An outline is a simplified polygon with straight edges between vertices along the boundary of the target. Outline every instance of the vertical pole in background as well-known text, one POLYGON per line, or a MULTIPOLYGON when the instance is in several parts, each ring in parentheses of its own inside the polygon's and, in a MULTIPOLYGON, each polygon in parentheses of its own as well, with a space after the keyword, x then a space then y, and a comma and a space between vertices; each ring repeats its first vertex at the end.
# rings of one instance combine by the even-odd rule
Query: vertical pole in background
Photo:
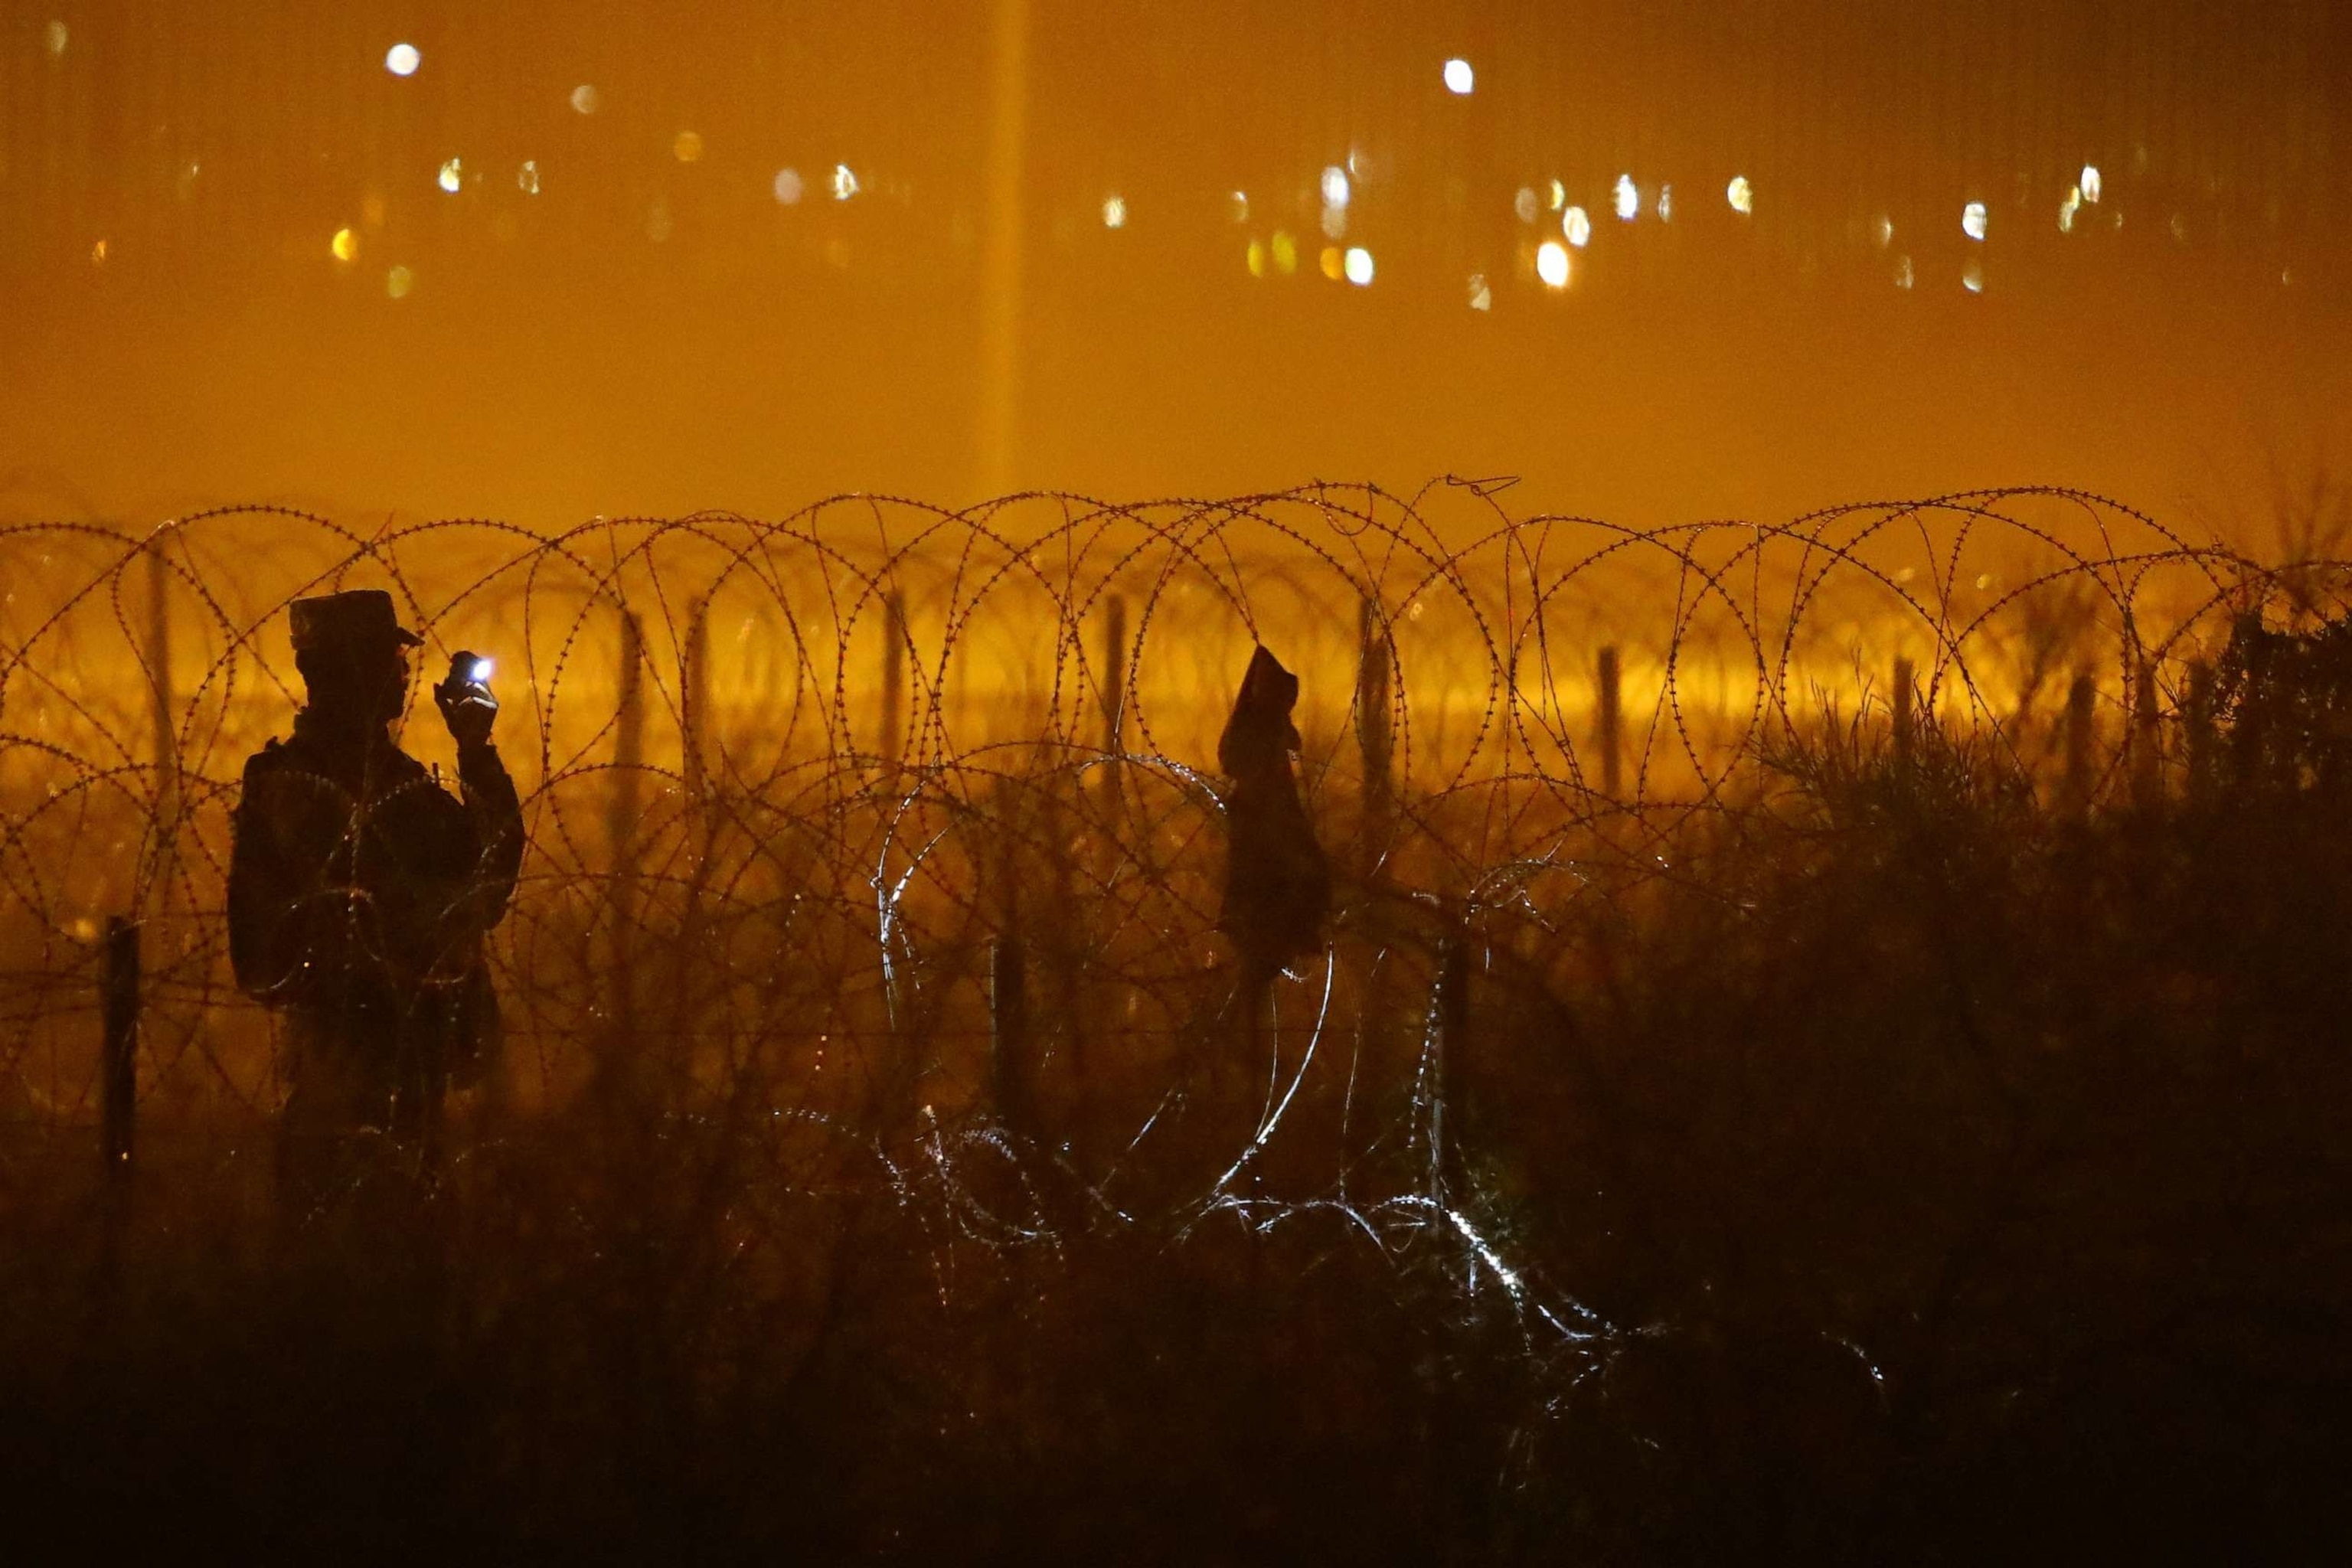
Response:
POLYGON ((2209 661, 2200 658, 2189 664, 2182 718, 2187 764, 2187 790, 2190 804, 2200 805, 2210 804, 2216 791, 2219 776, 2213 668, 2209 661))
POLYGON ((985 875, 995 883, 998 931, 989 951, 991 1026, 990 1090, 998 1113, 1011 1131, 1029 1132, 1025 1089, 1029 1062, 1025 953, 1021 935, 1020 862, 1015 788, 1010 777, 999 776, 993 786, 991 816, 995 851, 985 875))
POLYGON ((642 769, 644 762, 643 634, 641 620, 633 610, 621 611, 614 764, 606 825, 609 858, 612 979, 615 1013, 625 1036, 634 1025, 633 964, 635 957, 635 837, 641 813, 642 769))
POLYGON ((1622 776, 1622 710, 1620 660, 1618 650, 1613 645, 1601 648, 1598 662, 1597 743, 1601 751, 1601 793, 1612 802, 1621 798, 1622 776))
POLYGON ((994 0, 990 35, 989 131, 986 150, 986 203, 979 294, 982 314, 976 457, 982 500, 994 500, 1011 490, 1016 471, 1021 359, 1020 343, 1024 264, 1025 117, 1031 0, 994 0))
POLYGON ((2093 787, 2092 768, 2095 689, 2090 676, 2079 674, 2072 682, 2068 694, 2064 734, 2064 771, 2061 799, 2062 815, 2076 819, 2088 813, 2093 787))
POLYGON ((1455 1186, 1462 1173, 1461 1143, 1467 1128, 1466 1067, 1471 936, 1466 906, 1457 910, 1460 921, 1448 937, 1442 956, 1433 1005, 1437 1042, 1437 1095, 1430 1121, 1432 1192, 1442 1194, 1455 1186))
POLYGON ((1897 656, 1894 665, 1892 705, 1893 749, 1897 767, 1907 767, 1913 758, 1914 727, 1915 668, 1908 656, 1897 656))
POLYGON ((101 999, 103 1027, 101 1078, 102 1126, 101 1154, 110 1182, 128 1173, 133 1152, 136 1089, 136 1050, 140 1022, 142 963, 139 924, 122 916, 110 916, 101 955, 101 999))
POLYGON ((693 600, 681 671, 681 712, 682 771, 688 796, 698 807, 704 805, 709 788, 705 747, 709 728, 709 595, 693 600))
POLYGON ((903 596, 894 588, 886 594, 883 605, 883 647, 877 750, 887 782, 895 789, 898 769, 906 753, 904 672, 906 636, 903 596))
POLYGON ((1025 952, 1017 932, 1010 927, 991 943, 991 1089, 999 1114, 1011 1132, 1025 1136, 1032 1131, 1026 1091, 1029 1066, 1025 952))
POLYGON ((2163 797, 2160 719, 2153 663, 2143 650, 2134 658, 2130 741, 2131 761, 2130 784, 2134 809, 2145 813, 2159 808, 2163 797))
POLYGON ((1386 854, 1393 798, 1391 683, 1391 652, 1377 597, 1366 594, 1360 602, 1360 657, 1356 719, 1362 778, 1361 873, 1368 878, 1379 868, 1386 854))
POLYGON ((674 1007, 691 1005, 695 962, 707 952, 711 937, 703 919, 703 896, 708 879, 719 816, 709 786, 705 753, 709 720, 708 633, 709 599, 707 594, 691 601, 680 676, 680 735, 685 796, 695 824, 684 894, 684 908, 674 944, 674 980, 670 1001, 674 1007))
POLYGON ((1128 641, 1127 609, 1123 597, 1111 594, 1107 602, 1102 669, 1100 677, 1104 725, 1104 794, 1107 820, 1115 820, 1121 792, 1121 763, 1124 752, 1126 693, 1125 685, 1129 651, 1128 641))
POLYGON ((180 824, 181 784, 171 666, 170 615, 168 595, 171 571, 160 533, 147 547, 148 615, 144 651, 150 683, 152 743, 156 770, 153 875, 157 899, 166 896, 173 876, 180 824))

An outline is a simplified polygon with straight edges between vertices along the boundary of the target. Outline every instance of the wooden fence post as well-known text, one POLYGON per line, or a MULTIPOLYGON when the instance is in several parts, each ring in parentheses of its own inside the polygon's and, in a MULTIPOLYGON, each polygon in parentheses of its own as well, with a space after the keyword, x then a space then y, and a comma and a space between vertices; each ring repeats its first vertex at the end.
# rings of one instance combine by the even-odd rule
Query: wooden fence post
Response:
POLYGON ((1362 778, 1362 827, 1360 838, 1362 874, 1368 878, 1379 868, 1387 852, 1394 797, 1391 693, 1392 668, 1390 645, 1378 598, 1366 594, 1360 602, 1360 662, 1356 700, 1356 719, 1362 778))
POLYGON ((710 725, 709 710, 709 596, 698 596, 689 606, 689 621, 683 659, 680 714, 683 775, 688 798, 698 806, 704 805, 709 787, 705 748, 710 725))
POLYGON ((1025 952, 1022 936, 1021 863, 1016 791, 1011 778, 1000 775, 993 785, 989 825, 994 848, 985 876, 994 883, 999 928, 989 947, 990 1007, 989 1088, 996 1110, 1008 1128, 1017 1133, 1028 1133, 1029 1016, 1025 952))
POLYGON ((607 813, 613 984, 616 1015, 625 1036, 634 1026, 633 969, 635 954, 636 833, 642 813, 642 768, 644 763, 645 709, 643 691, 644 641, 641 620, 634 611, 624 609, 620 616, 619 661, 614 763, 607 813))
POLYGON ((174 872, 181 813, 181 782, 171 664, 172 653, 168 587, 172 572, 160 537, 150 542, 144 553, 147 565, 148 616, 144 651, 150 684, 152 745, 156 766, 154 885, 157 900, 166 898, 174 872))
POLYGON ((2134 809, 2143 813, 2158 809, 2163 798, 2160 715, 2158 704, 2154 665, 2143 651, 2134 661, 2130 737, 2131 764, 2130 784, 2134 809))
POLYGON ((135 1129, 136 1052, 140 1024, 142 968, 140 925, 124 916, 110 916, 101 953, 101 994, 103 1026, 101 1080, 101 1156, 110 1181, 128 1172, 132 1158, 135 1129))
POLYGON ((2189 663, 2182 719, 2187 765, 2187 793, 2193 805, 2210 805, 2219 784, 2218 734, 2215 710, 2214 674, 2210 662, 2200 658, 2189 663))
POLYGON ((1009 1130, 1024 1136, 1033 1131, 1027 1091, 1030 1074, 1029 1029, 1025 951, 1017 931, 1009 930, 992 942, 990 955, 991 1001, 991 1089, 998 1112, 1009 1130))
POLYGON ((1598 660, 1597 743, 1601 752, 1601 793, 1612 801, 1620 799, 1622 785, 1622 707, 1619 650, 1612 645, 1601 648, 1598 660))
POLYGON ((2076 675, 2069 689, 2064 731, 2064 772, 2061 798, 2062 814, 2077 819, 2088 812, 2094 785, 2092 775, 2095 690, 2091 676, 2076 675))
POLYGON ((1466 907, 1456 911, 1461 923, 1446 938, 1433 999, 1437 1044, 1437 1100, 1430 1120, 1432 1190, 1443 1192, 1456 1185, 1463 1173, 1462 1143, 1469 1123, 1467 1078, 1471 935, 1466 907))
POLYGON ((1123 597, 1112 594, 1106 604, 1105 638, 1100 685, 1103 704, 1105 798, 1114 813, 1121 793, 1121 762, 1125 742, 1126 678, 1130 653, 1127 623, 1127 609, 1123 597))
POLYGON ((1907 767, 1913 760, 1915 721, 1914 710, 1916 673, 1912 660, 1906 656, 1898 656, 1894 662, 1892 701, 1892 719, 1894 756, 1897 767, 1907 767))
POLYGON ((877 746, 885 778, 894 786, 906 749, 903 711, 905 702, 904 670, 906 632, 903 596, 895 587, 885 594, 884 604, 880 707, 877 746))

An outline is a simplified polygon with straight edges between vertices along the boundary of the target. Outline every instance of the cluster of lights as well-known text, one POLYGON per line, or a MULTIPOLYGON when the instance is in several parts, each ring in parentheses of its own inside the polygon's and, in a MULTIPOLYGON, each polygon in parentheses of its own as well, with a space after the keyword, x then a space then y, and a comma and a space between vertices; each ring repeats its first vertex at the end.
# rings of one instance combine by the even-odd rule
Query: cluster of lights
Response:
MULTIPOLYGON (((1535 186, 1523 186, 1514 195, 1514 211, 1523 223, 1535 223, 1545 206, 1559 215, 1560 237, 1541 242, 1534 256, 1537 277, 1555 291, 1568 287, 1572 274, 1571 250, 1588 247, 1593 237, 1593 220, 1582 205, 1568 204, 1562 182, 1550 180, 1548 205, 1535 186)), ((1328 166, 1319 175, 1320 228, 1328 242, 1318 259, 1326 277, 1365 287, 1377 272, 1372 254, 1361 245, 1340 248, 1348 232, 1353 188, 1349 164, 1328 166)), ((1255 277, 1295 274, 1298 258, 1297 240, 1279 229, 1266 241, 1250 239, 1245 253, 1247 269, 1255 277)), ((2082 208, 2103 200, 2101 169, 2087 163, 2059 207, 2058 227, 2073 232, 2082 208)), ((1643 211, 1643 193, 1632 173, 1620 174, 1612 189, 1612 208, 1620 222, 1633 223, 1643 211)), ((404 79, 418 73, 424 58, 415 44, 402 40, 389 47, 383 61, 387 73, 404 79)), ((1476 89, 1475 70, 1466 58, 1454 56, 1444 62, 1441 78, 1448 93, 1465 98, 1476 89)), ((788 166, 774 174, 771 189, 779 205, 797 205, 806 194, 800 172, 788 166)), ((1961 232, 1974 243, 1988 238, 1990 214, 1985 202, 1972 200, 1962 207, 1961 232)), ((1748 175, 1733 176, 1724 191, 1727 206, 1742 217, 1753 216, 1756 195, 1748 175)), ((861 192, 860 181, 847 164, 835 164, 826 183, 834 200, 844 203, 861 192)), ((681 163, 700 162, 706 147, 699 132, 681 129, 671 142, 672 156, 681 163)), ((461 193, 468 174, 461 157, 452 156, 440 166, 436 183, 445 194, 461 193)), ((1104 197, 1099 213, 1105 229, 1123 230, 1129 216, 1126 198, 1116 191, 1104 197)), ((335 231, 329 248, 338 263, 351 264, 360 253, 357 231, 348 226, 335 231)), ((601 92, 591 83, 573 87, 567 101, 583 117, 601 109, 601 92)), ((1963 265, 1962 284, 1971 294, 1983 291, 1986 277, 1981 256, 1971 255, 1963 265)), ((1483 272, 1469 276, 1470 308, 1490 310, 1493 291, 1483 272)), ((405 297, 415 281, 409 268, 395 265, 387 275, 387 293, 394 300, 405 297)), ((516 176, 524 195, 538 195, 541 180, 536 159, 523 161, 516 176)), ((62 57, 70 37, 64 23, 52 21, 44 37, 51 58, 62 57)), ((671 227, 666 205, 657 200, 647 223, 649 237, 666 239, 671 227)), ((1674 219, 1674 187, 1664 183, 1654 196, 1655 216, 1664 223, 1674 219)), ((1893 221, 1882 213, 1873 223, 1873 238, 1882 251, 1892 246, 1893 221)), ((1908 255, 1896 257, 1894 282, 1901 289, 1914 287, 1915 272, 1908 255)), ((1234 191, 1230 200, 1235 223, 1247 223, 1251 205, 1245 192, 1234 191)), ((93 261, 103 263, 107 249, 102 239, 93 249, 93 261)))
POLYGON ((2103 178, 2100 170, 2095 165, 2085 165, 2076 184, 2061 205, 2058 218, 2058 226, 2061 233, 2072 233, 2081 207, 2087 205, 2098 205, 2103 194, 2103 178))

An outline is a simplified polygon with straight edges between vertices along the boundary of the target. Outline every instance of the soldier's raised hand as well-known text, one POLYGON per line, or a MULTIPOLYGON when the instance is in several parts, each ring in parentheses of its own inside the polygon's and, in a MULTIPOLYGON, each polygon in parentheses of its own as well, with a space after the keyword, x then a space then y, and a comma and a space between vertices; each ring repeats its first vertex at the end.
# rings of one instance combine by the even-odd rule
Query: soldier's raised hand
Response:
POLYGON ((462 748, 488 743, 499 707, 488 684, 492 667, 491 659, 461 649, 453 656, 449 675, 433 689, 435 699, 451 735, 462 748))

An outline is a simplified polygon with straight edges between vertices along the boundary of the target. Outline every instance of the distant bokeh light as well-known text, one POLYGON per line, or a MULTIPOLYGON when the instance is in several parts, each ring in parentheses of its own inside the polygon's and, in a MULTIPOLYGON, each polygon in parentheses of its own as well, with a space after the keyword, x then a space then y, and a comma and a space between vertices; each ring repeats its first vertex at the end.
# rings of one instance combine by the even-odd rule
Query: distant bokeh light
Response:
POLYGON ((1981 242, 1986 239, 1989 226, 1989 214, 1985 204, 1981 202, 1969 202, 1963 209, 1962 230, 1969 239, 1981 242))
POLYGON ((411 268, 404 265, 395 265, 388 269, 386 276, 386 293, 391 300, 397 300, 406 298, 411 291, 414 284, 414 274, 411 268))
POLYGON ((1357 246, 1347 250, 1344 259, 1345 274, 1349 281, 1360 287, 1368 286, 1373 281, 1375 271, 1374 258, 1368 249, 1357 246))
POLYGON ((2275 0, 2252 28, 2183 5, 2092 49, 2049 7, 1897 7, 1857 28, 1840 0, 1797 0, 1731 32, 1633 0, 1557 6, 1439 0, 1391 26, 1370 6, 916 6, 923 29, 883 28, 860 8, 718 6, 708 19, 656 26, 555 1, 274 8, 260 26, 228 26, 219 7, 29 0, 0 31, 0 279, 54 325, 12 342, 0 431, 10 461, 80 478, 100 508, 169 510, 179 488, 507 508, 546 523, 571 507, 730 500, 782 507, 817 488, 889 481, 942 495, 1037 480, 1128 490, 1280 483, 1309 461, 1403 480, 1473 459, 1543 480, 1546 431, 1570 426, 1626 453, 1590 500, 1651 517, 1704 505, 1771 510, 1795 490, 1967 480, 1974 465, 2172 494, 2147 451, 2180 449, 2225 402, 2259 408, 2283 448, 2340 448, 2347 370, 2307 346, 2343 335, 2351 226, 2344 0, 2275 0), (268 444, 185 390, 225 354, 247 385, 307 375, 301 441, 268 444), (152 382, 177 412, 129 468, 110 462, 105 388, 152 382), (496 464, 449 433, 495 422, 569 432, 595 459, 496 464), (1967 342, 1959 442, 1948 409, 1864 395, 1866 382, 1921 388, 1967 342), (1718 414, 1760 433, 1720 473, 1688 459, 1718 414), (597 392, 617 363, 656 362, 643 418, 597 392), (784 443, 747 457, 718 433, 783 409, 784 443), (1721 343, 1739 363, 1718 384, 1659 343, 1721 343), (1019 14, 1031 31, 1000 81, 992 19, 1019 14), (394 261, 432 285, 422 310, 389 308, 394 261), (408 422, 396 443, 349 398, 365 395, 408 422), (1152 373, 1122 379, 1093 348, 1109 341, 1152 373), (1992 210, 2004 217, 2000 300, 1990 299, 1992 210), (1348 281, 1376 258, 1377 295, 1308 280, 1348 281), (514 364, 454 389, 448 365, 514 364), (1641 405, 1689 408, 1689 420, 1635 421, 1641 405), (1506 355, 1491 324, 1541 351, 1506 355), (1442 389, 1407 413, 1395 388, 1442 389), (1608 376, 1556 374, 1571 353, 1608 376))

